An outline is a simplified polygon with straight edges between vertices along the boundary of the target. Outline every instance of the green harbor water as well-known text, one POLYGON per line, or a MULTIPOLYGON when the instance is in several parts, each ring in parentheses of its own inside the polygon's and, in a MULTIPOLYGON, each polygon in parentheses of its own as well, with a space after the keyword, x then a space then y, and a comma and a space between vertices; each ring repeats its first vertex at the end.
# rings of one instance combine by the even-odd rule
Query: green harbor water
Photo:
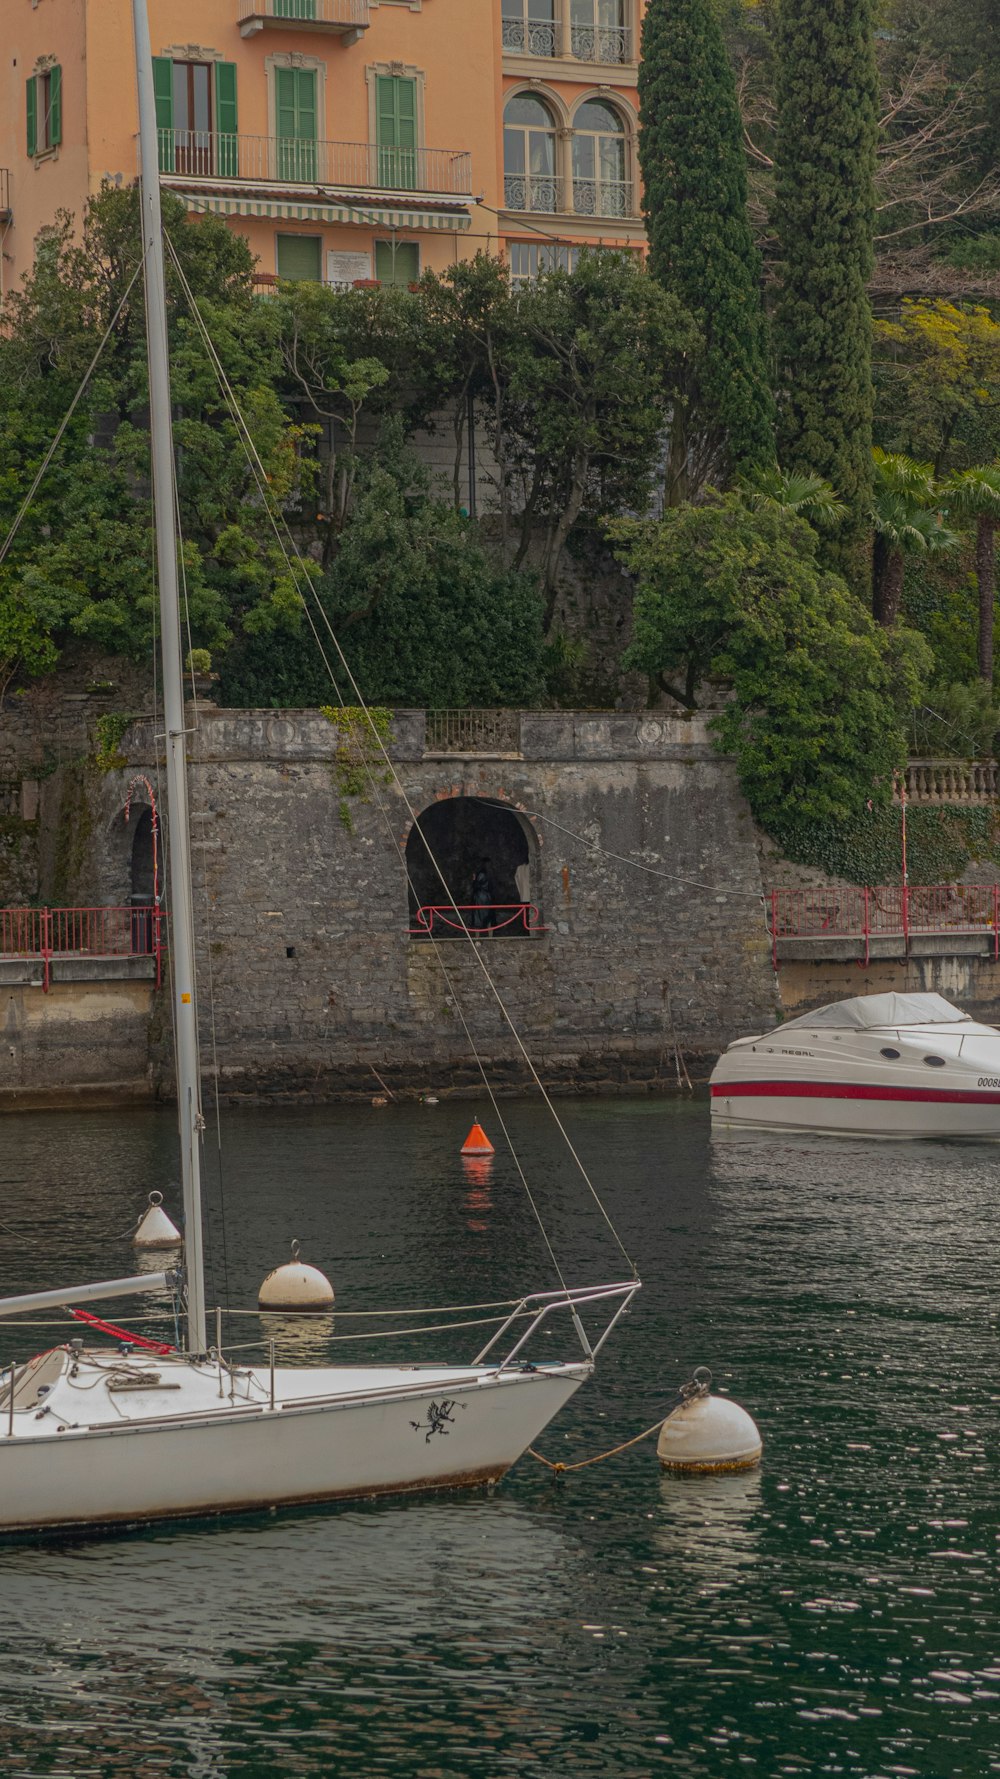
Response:
MULTIPOLYGON (((604 1352, 598 1374, 539 1443, 548 1456, 573 1463, 650 1425, 697 1363, 756 1416, 766 1447, 757 1473, 681 1480, 661 1475, 651 1442, 560 1481, 527 1458, 496 1493, 324 1508, 0 1549, 0 1743, 3 1779, 299 1779, 488 1779, 509 1774, 634 1779, 661 1770, 689 1779, 746 1774, 939 1779, 1000 1773, 1000 1590, 998 1586, 998 1147, 751 1138, 711 1142, 704 1100, 694 1102, 560 1102, 560 1110, 641 1270, 645 1291, 604 1352)), ((339 1309, 481 1301, 554 1282, 510 1159, 470 1171, 456 1153, 475 1107, 445 1105, 225 1113, 221 1189, 209 1162, 211 1293, 247 1306, 292 1239, 335 1280, 339 1309)), ((0 1122, 0 1293, 133 1271, 128 1233, 153 1186, 178 1210, 171 1114, 131 1109, 114 1114, 22 1116, 0 1122)), ((576 1283, 618 1277, 622 1263, 543 1110, 525 1101, 504 1107, 566 1274, 576 1283)), ((0 1324, 3 1363, 62 1336, 0 1324)), ((465 1362, 479 1345, 474 1328, 451 1351, 465 1362)), ((324 1334, 303 1338, 309 1358, 327 1357, 324 1334)))

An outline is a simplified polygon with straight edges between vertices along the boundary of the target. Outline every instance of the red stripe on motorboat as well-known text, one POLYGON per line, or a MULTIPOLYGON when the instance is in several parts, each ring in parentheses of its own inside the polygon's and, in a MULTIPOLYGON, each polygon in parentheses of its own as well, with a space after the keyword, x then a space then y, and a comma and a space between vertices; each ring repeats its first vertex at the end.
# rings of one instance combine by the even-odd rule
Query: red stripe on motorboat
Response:
POLYGON ((885 1087, 862 1084, 760 1081, 711 1084, 711 1097, 780 1097, 986 1104, 1000 1104, 1000 1091, 894 1087, 885 1087))

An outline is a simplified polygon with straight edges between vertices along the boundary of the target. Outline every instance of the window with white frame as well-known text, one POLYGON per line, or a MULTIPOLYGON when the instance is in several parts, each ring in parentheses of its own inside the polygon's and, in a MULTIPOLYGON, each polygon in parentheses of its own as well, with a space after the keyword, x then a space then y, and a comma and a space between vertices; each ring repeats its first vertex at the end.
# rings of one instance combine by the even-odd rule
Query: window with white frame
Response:
POLYGON ((505 204, 508 209, 551 213, 561 208, 556 167, 557 139, 555 119, 547 104, 534 93, 520 93, 509 99, 504 112, 504 174, 505 204))
POLYGON ((616 109, 604 100, 587 100, 575 113, 572 145, 573 205, 575 213, 604 218, 624 218, 632 213, 631 184, 627 177, 627 141, 624 121, 616 109))
POLYGON ((560 242, 508 242, 508 253, 511 289, 517 290, 535 282, 540 275, 557 269, 568 271, 574 270, 579 262, 581 248, 560 242))

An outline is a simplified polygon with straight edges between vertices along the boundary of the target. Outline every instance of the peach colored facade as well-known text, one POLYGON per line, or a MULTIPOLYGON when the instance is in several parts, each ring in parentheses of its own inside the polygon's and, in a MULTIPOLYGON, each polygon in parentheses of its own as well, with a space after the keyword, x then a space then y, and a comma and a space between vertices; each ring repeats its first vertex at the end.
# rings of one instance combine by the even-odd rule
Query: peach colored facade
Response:
MULTIPOLYGON (((193 216, 214 211, 250 240, 262 285, 279 275, 319 277, 334 284, 378 277, 403 281, 483 249, 506 252, 517 281, 588 243, 641 247, 636 149, 638 34, 644 0, 147 0, 156 68, 162 183, 182 199, 193 216)), ((31 266, 36 235, 62 208, 78 214, 105 177, 128 182, 136 175, 136 111, 130 0, 5 0, 5 57, 0 99, 0 218, 2 290, 9 290, 31 266)))

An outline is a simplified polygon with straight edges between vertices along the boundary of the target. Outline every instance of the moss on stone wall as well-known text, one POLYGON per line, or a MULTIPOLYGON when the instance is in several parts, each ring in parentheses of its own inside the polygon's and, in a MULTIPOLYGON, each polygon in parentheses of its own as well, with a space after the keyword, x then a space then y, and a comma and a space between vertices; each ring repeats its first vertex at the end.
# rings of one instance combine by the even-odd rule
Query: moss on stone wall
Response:
POLYGON ((76 906, 81 898, 80 886, 89 868, 94 825, 91 796, 93 771, 84 760, 63 766, 49 902, 53 906, 76 906))
MULTIPOLYGON (((991 864, 1000 868, 1000 808, 985 806, 967 808, 946 806, 908 808, 907 815, 907 870, 911 884, 934 884, 959 880, 971 864, 991 864)), ((899 805, 887 808, 873 810, 852 830, 816 830, 794 862, 816 867, 831 875, 863 886, 899 882, 902 874, 902 819, 899 805)))

